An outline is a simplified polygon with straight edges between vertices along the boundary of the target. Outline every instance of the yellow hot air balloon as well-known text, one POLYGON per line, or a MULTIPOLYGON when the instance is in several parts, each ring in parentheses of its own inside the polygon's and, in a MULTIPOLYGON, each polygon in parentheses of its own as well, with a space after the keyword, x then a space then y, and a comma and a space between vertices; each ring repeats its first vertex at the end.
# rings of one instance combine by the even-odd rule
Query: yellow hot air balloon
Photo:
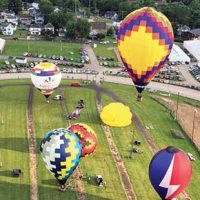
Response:
POLYGON ((121 56, 123 62, 139 94, 141 98, 141 94, 145 87, 151 80, 159 71, 167 60, 172 48, 174 39, 172 26, 166 16, 152 8, 144 7, 129 14, 122 22, 118 32, 118 49, 121 56))
POLYGON ((130 107, 128 107, 121 103, 110 103, 110 104, 104 107, 100 115, 101 120, 107 125, 117 127, 124 127, 130 125, 132 120, 132 114, 129 108, 130 107))

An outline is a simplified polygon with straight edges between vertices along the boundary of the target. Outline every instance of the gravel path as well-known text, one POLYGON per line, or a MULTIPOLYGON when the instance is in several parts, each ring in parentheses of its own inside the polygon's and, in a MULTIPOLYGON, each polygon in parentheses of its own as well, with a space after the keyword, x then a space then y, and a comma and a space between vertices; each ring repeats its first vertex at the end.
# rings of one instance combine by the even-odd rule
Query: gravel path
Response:
MULTIPOLYGON (((81 171, 79 167, 77 167, 75 171, 76 187, 77 195, 77 199, 80 200, 85 200, 85 198, 86 200, 84 187, 82 179, 79 178, 83 176, 82 175, 81 171)), ((63 114, 67 114, 69 113, 66 106, 65 101, 65 100, 61 101, 60 100, 61 109, 62 107, 63 114)), ((67 120, 66 118, 66 124, 67 126, 71 125, 71 124, 70 120, 67 120)))
MULTIPOLYGON (((133 190, 132 185, 130 181, 129 177, 122 159, 115 144, 113 140, 112 135, 108 126, 104 125, 102 125, 104 132, 106 136, 107 142, 108 142, 111 153, 117 167, 120 178, 128 200, 136 200, 137 198, 135 193, 133 190)), ((99 113, 100 113, 102 109, 101 96, 100 92, 105 91, 105 92, 107 91, 102 88, 98 87, 96 87, 97 89, 97 106, 99 113)))
POLYGON ((29 152, 30 158, 29 158, 30 176, 31 197, 31 200, 38 200, 38 183, 37 170, 37 166, 36 149, 36 144, 35 133, 33 125, 33 114, 32 110, 33 98, 33 87, 30 87, 29 93, 28 104, 28 109, 27 118, 28 136, 29 152))

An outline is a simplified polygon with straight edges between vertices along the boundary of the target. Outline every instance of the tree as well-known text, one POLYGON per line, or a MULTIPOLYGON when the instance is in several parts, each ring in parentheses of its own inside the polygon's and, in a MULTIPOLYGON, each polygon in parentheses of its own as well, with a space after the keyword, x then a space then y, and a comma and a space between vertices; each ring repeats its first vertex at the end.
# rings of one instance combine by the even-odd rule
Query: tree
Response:
POLYGON ((3 2, 7 4, 7 7, 8 9, 14 11, 17 15, 22 9, 22 0, 8 0, 3 2))
POLYGON ((90 30, 90 24, 87 20, 83 19, 78 19, 76 22, 76 37, 83 38, 84 38, 88 37, 90 30))
POLYGON ((181 2, 182 3, 175 2, 177 3, 171 3, 163 5, 160 6, 161 12, 165 14, 169 19, 173 26, 175 35, 177 34, 177 30, 180 25, 189 25, 190 11, 190 9, 185 5, 181 2))
POLYGON ((107 31, 107 36, 113 36, 114 32, 112 27, 110 27, 107 31))
POLYGON ((71 39, 75 39, 76 35, 76 22, 74 21, 69 21, 67 24, 66 37, 71 39))
POLYGON ((47 23, 49 21, 49 17, 53 12, 54 8, 52 2, 51 2, 48 0, 40 0, 40 9, 42 13, 44 16, 45 23, 47 23))
POLYGON ((54 35, 52 31, 50 30, 45 30, 47 31, 43 30, 42 33, 42 35, 44 35, 46 40, 51 40, 52 39, 54 35))
POLYGON ((105 38, 105 34, 101 33, 98 33, 96 37, 97 37, 98 40, 103 40, 105 38))
POLYGON ((71 21, 73 19, 73 15, 70 13, 59 12, 57 13, 52 13, 49 17, 49 22, 50 22, 54 25, 55 29, 58 29, 66 26, 68 21, 71 21))
POLYGON ((0 11, 2 11, 6 8, 7 8, 8 1, 6 0, 0 0, 0 11))

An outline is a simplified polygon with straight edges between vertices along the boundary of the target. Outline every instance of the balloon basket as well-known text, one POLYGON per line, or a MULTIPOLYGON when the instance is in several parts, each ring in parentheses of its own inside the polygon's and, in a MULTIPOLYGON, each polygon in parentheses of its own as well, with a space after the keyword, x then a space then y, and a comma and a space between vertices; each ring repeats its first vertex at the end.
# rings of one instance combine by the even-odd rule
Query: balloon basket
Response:
POLYGON ((138 102, 142 102, 142 95, 140 94, 137 95, 137 100, 138 102))
POLYGON ((59 185, 59 191, 64 192, 66 191, 66 185, 59 185))

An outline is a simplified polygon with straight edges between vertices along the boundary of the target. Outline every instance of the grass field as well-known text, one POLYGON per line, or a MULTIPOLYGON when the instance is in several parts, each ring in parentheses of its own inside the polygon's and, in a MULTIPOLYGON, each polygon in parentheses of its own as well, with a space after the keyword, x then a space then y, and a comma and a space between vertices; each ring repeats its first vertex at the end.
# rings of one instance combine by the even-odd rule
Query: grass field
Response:
POLYGON ((93 128, 97 135, 98 141, 98 145, 95 153, 91 156, 86 157, 81 160, 81 169, 85 177, 90 176, 92 181, 87 181, 87 177, 84 183, 86 192, 86 196, 88 200, 106 199, 117 199, 122 200, 126 198, 122 188, 117 170, 110 152, 106 138, 102 129, 101 124, 99 117, 97 113, 95 92, 89 89, 84 89, 84 93, 83 90, 78 88, 72 90, 71 88, 65 88, 65 94, 66 104, 69 111, 72 112, 79 99, 83 98, 86 103, 86 108, 82 111, 80 120, 75 121, 77 122, 80 121, 81 123, 85 123, 93 128), (99 174, 102 175, 106 181, 107 189, 102 188, 98 186, 95 182, 95 176, 99 174))
POLYGON ((71 43, 63 43, 55 42, 35 41, 28 41, 30 42, 24 41, 15 41, 7 40, 6 43, 5 48, 3 52, 3 55, 16 56, 23 56, 23 54, 29 50, 29 52, 34 53, 41 54, 49 56, 55 55, 60 56, 67 56, 67 57, 76 59, 80 58, 79 50, 82 46, 81 44, 71 43), (70 51, 74 52, 74 55, 72 55, 71 56, 70 51))
MULTIPOLYGON (((9 85, 0 89, 0 104, 1 108, 0 115, 0 162, 2 161, 4 165, 0 169, 0 199, 17 200, 28 200, 30 196, 29 159, 27 137, 26 111, 28 99, 29 86, 24 84, 29 84, 30 80, 9 80, 5 81, 0 81, 0 86, 9 85), (21 168, 25 174, 20 178, 12 178, 10 175, 10 170, 17 167, 21 168), (19 191, 21 195, 18 195, 19 191)), ((105 135, 101 126, 101 121, 96 106, 96 94, 94 90, 85 88, 74 88, 63 86, 56 91, 57 94, 64 93, 65 97, 65 104, 69 112, 72 112, 78 100, 82 98, 86 103, 86 108, 82 111, 80 119, 74 122, 88 123, 95 131, 98 139, 98 145, 94 154, 82 159, 79 166, 83 174, 83 182, 85 189, 87 200, 104 200, 117 199, 122 200, 126 199, 114 161, 111 155, 105 135), (107 184, 107 189, 98 187, 95 182, 95 175, 102 174, 107 184), (88 179, 89 175, 91 178, 90 182, 88 179)), ((200 175, 199 170, 200 162, 200 158, 199 154, 187 137, 183 140, 174 139, 169 131, 172 129, 180 129, 179 125, 173 119, 169 113, 165 108, 150 98, 149 93, 144 94, 143 102, 140 103, 136 102, 136 94, 133 87, 124 85, 111 84, 105 83, 104 87, 115 94, 129 106, 131 110, 137 114, 144 126, 151 126, 154 128, 148 130, 158 148, 162 148, 171 145, 179 147, 187 152, 191 152, 197 160, 193 164, 193 177, 190 185, 187 190, 192 200, 199 200, 200 196, 197 187, 200 183, 200 175)), ((67 123, 63 113, 59 102, 51 100, 49 105, 46 103, 44 97, 36 90, 34 90, 33 109, 33 115, 36 138, 37 138, 37 156, 39 199, 44 200, 51 199, 55 200, 66 199, 77 199, 74 176, 70 177, 68 182, 71 186, 63 193, 59 192, 54 178, 47 170, 41 158, 39 151, 39 146, 44 134, 53 129, 63 127, 67 127, 67 123)), ((134 124, 124 128, 110 128, 115 143, 123 160, 131 182, 139 200, 148 200, 153 199, 158 200, 159 198, 151 186, 148 177, 148 165, 153 155, 144 139, 136 129, 134 124), (133 154, 131 159, 129 158, 133 140, 139 140, 143 143, 140 148, 144 151, 142 154, 133 154)), ((102 104, 106 105, 114 100, 105 95, 102 95, 102 104)), ((196 105, 198 102, 190 100, 184 98, 180 98, 180 102, 188 101, 196 105)), ((67 84, 71 81, 63 81, 62 84, 67 84)), ((174 95, 172 98, 177 99, 174 95)))
MULTIPOLYGON (((98 44, 97 48, 95 48, 93 49, 96 56, 106 57, 110 57, 114 58, 114 62, 113 60, 114 63, 118 62, 114 49, 116 47, 112 45, 104 45, 98 44)), ((98 62, 102 62, 104 61, 100 61, 98 62)), ((110 62, 109 60, 108 62, 110 62)))
POLYGON ((28 89, 25 85, 21 87, 6 87, 0 88, 0 105, 1 109, 0 114, 0 162, 2 162, 2 166, 0 169, 0 199, 4 199, 11 200, 16 199, 17 195, 21 200, 25 200, 29 199, 30 193, 30 188, 29 184, 30 180, 29 176, 29 160, 28 147, 27 134, 26 113, 28 93, 28 89), (15 168, 19 168, 23 170, 23 175, 19 178, 15 178, 11 176, 11 170, 15 168))
POLYGON ((148 94, 144 95, 144 99, 143 102, 139 103, 136 100, 136 94, 134 88, 130 86, 122 85, 121 86, 114 84, 105 84, 105 87, 116 94, 128 105, 129 105, 133 112, 136 112, 139 117, 145 126, 151 126, 154 128, 149 130, 150 133, 155 143, 160 149, 168 146, 173 145, 193 154, 197 161, 192 162, 193 170, 193 177, 191 182, 187 190, 192 198, 194 200, 200 199, 200 195, 196 189, 196 185, 200 185, 200 175, 199 171, 200 161, 200 156, 198 152, 188 138, 181 140, 173 138, 170 132, 171 129, 177 129, 181 130, 179 126, 173 119, 169 112, 162 106, 156 102, 149 98, 148 94))

